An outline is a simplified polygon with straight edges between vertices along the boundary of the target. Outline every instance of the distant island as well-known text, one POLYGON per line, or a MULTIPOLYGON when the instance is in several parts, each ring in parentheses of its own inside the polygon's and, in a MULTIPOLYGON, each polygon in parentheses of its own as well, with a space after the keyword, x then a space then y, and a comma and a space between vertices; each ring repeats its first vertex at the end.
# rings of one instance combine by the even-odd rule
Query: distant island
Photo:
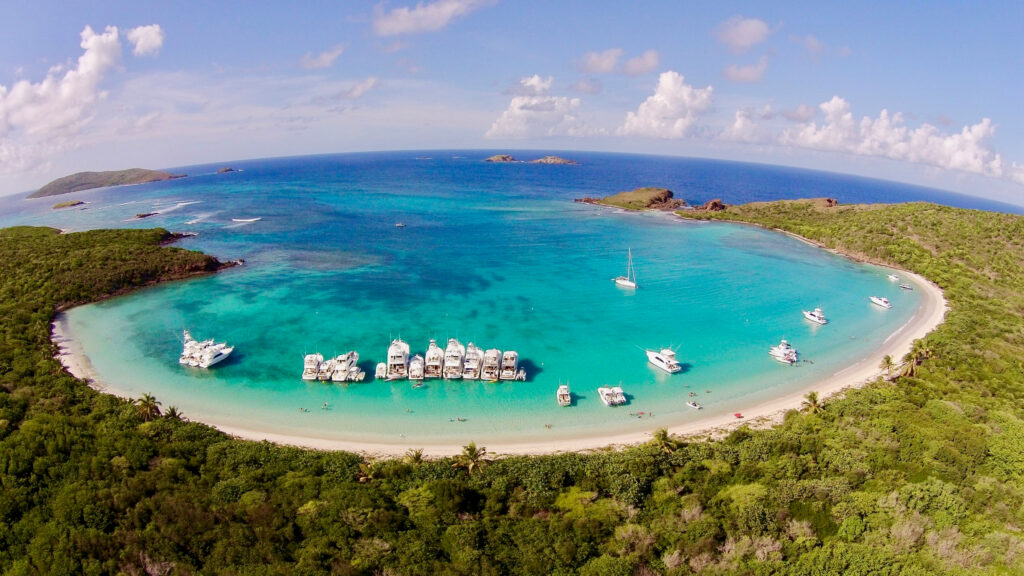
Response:
POLYGON ((71 200, 69 201, 61 202, 56 204, 51 208, 58 209, 76 206, 81 205, 86 203, 80 200, 71 200))
POLYGON ((656 187, 641 187, 630 191, 626 191, 600 198, 587 197, 574 199, 577 202, 613 206, 631 210, 644 210, 648 209, 663 210, 676 210, 686 205, 685 201, 674 198, 672 190, 656 187))
POLYGON ((39 198, 98 188, 160 181, 183 177, 185 175, 177 175, 167 172, 135 168, 121 171, 87 172, 80 172, 54 180, 28 196, 26 198, 39 198))
MULTIPOLYGON (((529 163, 546 164, 575 165, 579 163, 577 161, 549 155, 541 158, 529 161, 529 163)), ((506 154, 498 154, 485 159, 486 162, 505 163, 523 162, 510 155, 506 154)))

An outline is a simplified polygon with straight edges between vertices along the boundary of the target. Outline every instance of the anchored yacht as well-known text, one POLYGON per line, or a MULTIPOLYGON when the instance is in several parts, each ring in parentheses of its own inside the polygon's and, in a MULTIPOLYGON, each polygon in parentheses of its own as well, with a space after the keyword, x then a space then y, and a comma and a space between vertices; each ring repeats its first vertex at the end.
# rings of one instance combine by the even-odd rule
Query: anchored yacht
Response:
POLYGON ((556 394, 556 398, 559 405, 563 407, 571 405, 572 401, 572 397, 569 386, 567 384, 563 384, 558 387, 556 394))
POLYGON ((481 374, 484 352, 473 343, 469 343, 466 349, 462 378, 465 380, 475 380, 480 378, 481 374))
POLYGON ((386 372, 386 379, 389 380, 403 379, 408 377, 410 347, 407 343, 400 339, 394 339, 388 349, 386 372))
POLYGON ((886 297, 870 296, 871 302, 883 308, 889 309, 893 306, 891 304, 886 297))
POLYGON ((316 380, 320 366, 324 359, 322 355, 318 353, 305 355, 302 376, 302 380, 316 380))
POLYGON ((783 339, 780 344, 769 349, 769 353, 772 357, 780 362, 792 365, 797 362, 798 358, 797 350, 790 345, 787 340, 783 339))
POLYGON ((497 349, 489 349, 485 352, 481 372, 481 379, 490 382, 497 382, 500 377, 502 352, 497 349))
POLYGON ((443 373, 444 379, 458 379, 462 378, 466 349, 456 338, 450 338, 445 351, 443 373))
POLYGON ((599 395, 603 403, 607 406, 615 406, 625 404, 626 400, 622 387, 615 386, 617 387, 602 387, 598 388, 599 395))
POLYGON ((669 373, 675 373, 680 371, 681 367, 676 359, 675 352, 669 348, 664 348, 659 351, 653 350, 645 350, 649 362, 655 366, 669 373))
POLYGON ((417 354, 412 357, 409 364, 408 376, 411 381, 423 381, 425 374, 425 366, 424 357, 417 354))
POLYGON ((188 330, 183 331, 183 350, 179 360, 179 364, 202 368, 208 368, 224 360, 233 352, 234 348, 224 343, 215 343, 213 339, 197 341, 193 338, 188 330))
POLYGON ((616 285, 621 287, 633 289, 637 288, 635 270, 633 266, 631 254, 631 248, 628 252, 627 269, 625 276, 619 276, 613 279, 616 285))
POLYGON ((518 372, 518 355, 516 351, 510 350, 505 352, 502 356, 500 376, 500 380, 513 380, 517 379, 518 372))
POLYGON ((803 314, 806 319, 821 325, 825 325, 828 321, 824 315, 821 308, 816 308, 812 311, 803 311, 803 314))
POLYGON ((425 355, 424 372, 424 379, 441 378, 442 374, 444 359, 444 350, 439 347, 434 339, 431 339, 425 355))

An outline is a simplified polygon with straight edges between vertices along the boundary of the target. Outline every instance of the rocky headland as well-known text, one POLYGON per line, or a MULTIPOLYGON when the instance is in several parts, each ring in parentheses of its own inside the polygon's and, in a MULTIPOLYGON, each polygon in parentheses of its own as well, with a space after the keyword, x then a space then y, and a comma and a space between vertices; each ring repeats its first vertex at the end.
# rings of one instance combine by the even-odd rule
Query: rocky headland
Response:
POLYGON ((53 180, 26 198, 38 198, 98 188, 144 183, 167 180, 184 177, 184 175, 177 175, 167 172, 136 168, 118 171, 88 172, 81 172, 53 180))

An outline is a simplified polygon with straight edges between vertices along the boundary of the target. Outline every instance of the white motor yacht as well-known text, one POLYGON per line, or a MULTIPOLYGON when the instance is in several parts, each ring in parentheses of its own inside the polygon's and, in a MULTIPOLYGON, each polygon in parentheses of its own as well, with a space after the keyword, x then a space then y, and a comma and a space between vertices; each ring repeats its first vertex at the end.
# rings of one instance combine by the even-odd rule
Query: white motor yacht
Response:
POLYGON ((466 349, 456 338, 449 338, 445 352, 443 370, 443 377, 446 379, 461 379, 463 372, 466 349))
POLYGON ((806 319, 821 325, 825 325, 828 321, 824 315, 821 308, 816 308, 812 311, 803 311, 803 314, 806 319))
POLYGON ((492 382, 498 381, 500 377, 502 352, 497 349, 489 349, 485 352, 481 372, 481 379, 485 381, 492 382))
POLYGON ((631 254, 631 248, 628 252, 627 269, 627 274, 624 276, 619 276, 613 279, 616 285, 621 287, 633 289, 637 288, 635 270, 633 266, 631 254))
POLYGON ((899 280, 899 276, 898 276, 895 274, 889 274, 888 277, 889 280, 894 282, 899 280))
POLYGON ((234 348, 224 343, 215 343, 213 339, 197 341, 193 338, 188 330, 183 331, 183 350, 179 360, 179 364, 202 368, 208 368, 224 360, 233 352, 234 348))
POLYGON ((303 366, 303 370, 301 375, 303 380, 314 380, 319 369, 320 362, 322 362, 323 356, 317 353, 307 354, 304 357, 303 366))
POLYGON ((394 339, 388 349, 387 358, 386 379, 390 380, 403 379, 408 377, 410 347, 407 343, 400 339, 394 339))
POLYGON ((913 290, 913 287, 909 284, 905 283, 901 283, 900 285, 899 283, 899 288, 903 290, 913 290))
POLYGON ((502 355, 500 377, 501 380, 514 380, 517 378, 518 370, 518 355, 516 351, 512 350, 508 350, 502 355))
POLYGON ((599 395, 603 403, 607 406, 615 406, 625 404, 626 400, 624 393, 621 387, 615 386, 617 387, 602 387, 598 388, 599 395))
POLYGON ((790 345, 787 340, 783 339, 780 344, 769 349, 769 353, 772 357, 780 362, 788 364, 795 364, 798 359, 798 355, 797 350, 790 345))
POLYGON ((671 374, 681 371, 681 367, 676 359, 675 352, 668 348, 664 348, 659 351, 653 350, 645 350, 649 362, 655 366, 671 374))
POLYGON ((472 342, 467 345, 462 378, 465 380, 475 380, 480 378, 481 374, 484 352, 472 342))
POLYGON ((425 364, 424 357, 418 354, 413 356, 409 363, 408 378, 413 381, 421 381, 424 379, 425 371, 425 364))
POLYGON ((442 377, 443 366, 444 362, 444 350, 437 345, 436 340, 431 339, 425 355, 424 372, 424 378, 429 379, 442 377))
POLYGON ((571 405, 572 401, 572 397, 570 389, 567 384, 563 384, 558 387, 556 394, 556 398, 559 405, 563 407, 571 405))
POLYGON ((889 309, 893 306, 891 304, 886 297, 870 296, 871 302, 883 308, 889 309))
POLYGON ((701 405, 693 401, 687 401, 686 404, 688 407, 693 408, 698 410, 703 409, 701 405))

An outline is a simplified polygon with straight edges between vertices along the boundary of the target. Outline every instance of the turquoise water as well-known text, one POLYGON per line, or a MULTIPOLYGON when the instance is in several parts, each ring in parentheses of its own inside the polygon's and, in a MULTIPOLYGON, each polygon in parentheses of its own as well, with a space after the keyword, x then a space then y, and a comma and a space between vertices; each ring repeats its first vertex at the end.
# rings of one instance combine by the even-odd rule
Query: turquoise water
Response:
POLYGON ((191 419, 249 429, 316 438, 415 445, 544 441, 645 431, 739 410, 822 380, 871 353, 912 316, 920 301, 920 291, 900 291, 880 268, 854 263, 783 235, 747 226, 685 222, 664 214, 635 214, 574 203, 570 199, 651 184, 664 167, 655 162, 646 174, 632 162, 616 171, 614 163, 576 166, 488 165, 476 157, 417 160, 410 156, 365 156, 253 162, 243 173, 201 176, 155 185, 91 193, 88 210, 20 215, 21 221, 78 229, 112 225, 161 226, 200 234, 179 244, 227 258, 245 257, 247 265, 209 277, 166 285, 70 311, 67 322, 101 380, 124 396, 153 393, 165 407, 175 405, 191 419), (369 376, 393 337, 403 337, 421 355, 432 338, 518 351, 529 375, 527 383, 431 382, 416 390, 406 382, 369 381, 342 386, 300 380, 304 353, 334 355, 355 348, 369 376), (179 367, 181 329, 236 345, 234 356, 209 372, 179 367), (670 377, 647 364, 642 347, 673 346, 685 371, 670 377), (766 351, 783 337, 799 349, 803 362, 791 367, 774 362, 766 351), (632 249, 640 290, 624 292, 609 280, 625 271, 627 249, 632 249), (598 400, 597 386, 623 385, 629 405, 610 409, 598 400), (570 383, 576 398, 573 407, 560 408, 553 397, 559 383, 570 383), (822 306, 831 323, 821 327, 802 319, 801 310, 822 306), (867 301, 870 295, 888 295, 895 307, 883 311, 867 301), (135 213, 155 210, 162 213, 142 221, 123 222, 135 213), (699 413, 684 405, 692 391, 705 409, 699 413), (261 221, 240 224, 231 218, 256 218, 261 221))

